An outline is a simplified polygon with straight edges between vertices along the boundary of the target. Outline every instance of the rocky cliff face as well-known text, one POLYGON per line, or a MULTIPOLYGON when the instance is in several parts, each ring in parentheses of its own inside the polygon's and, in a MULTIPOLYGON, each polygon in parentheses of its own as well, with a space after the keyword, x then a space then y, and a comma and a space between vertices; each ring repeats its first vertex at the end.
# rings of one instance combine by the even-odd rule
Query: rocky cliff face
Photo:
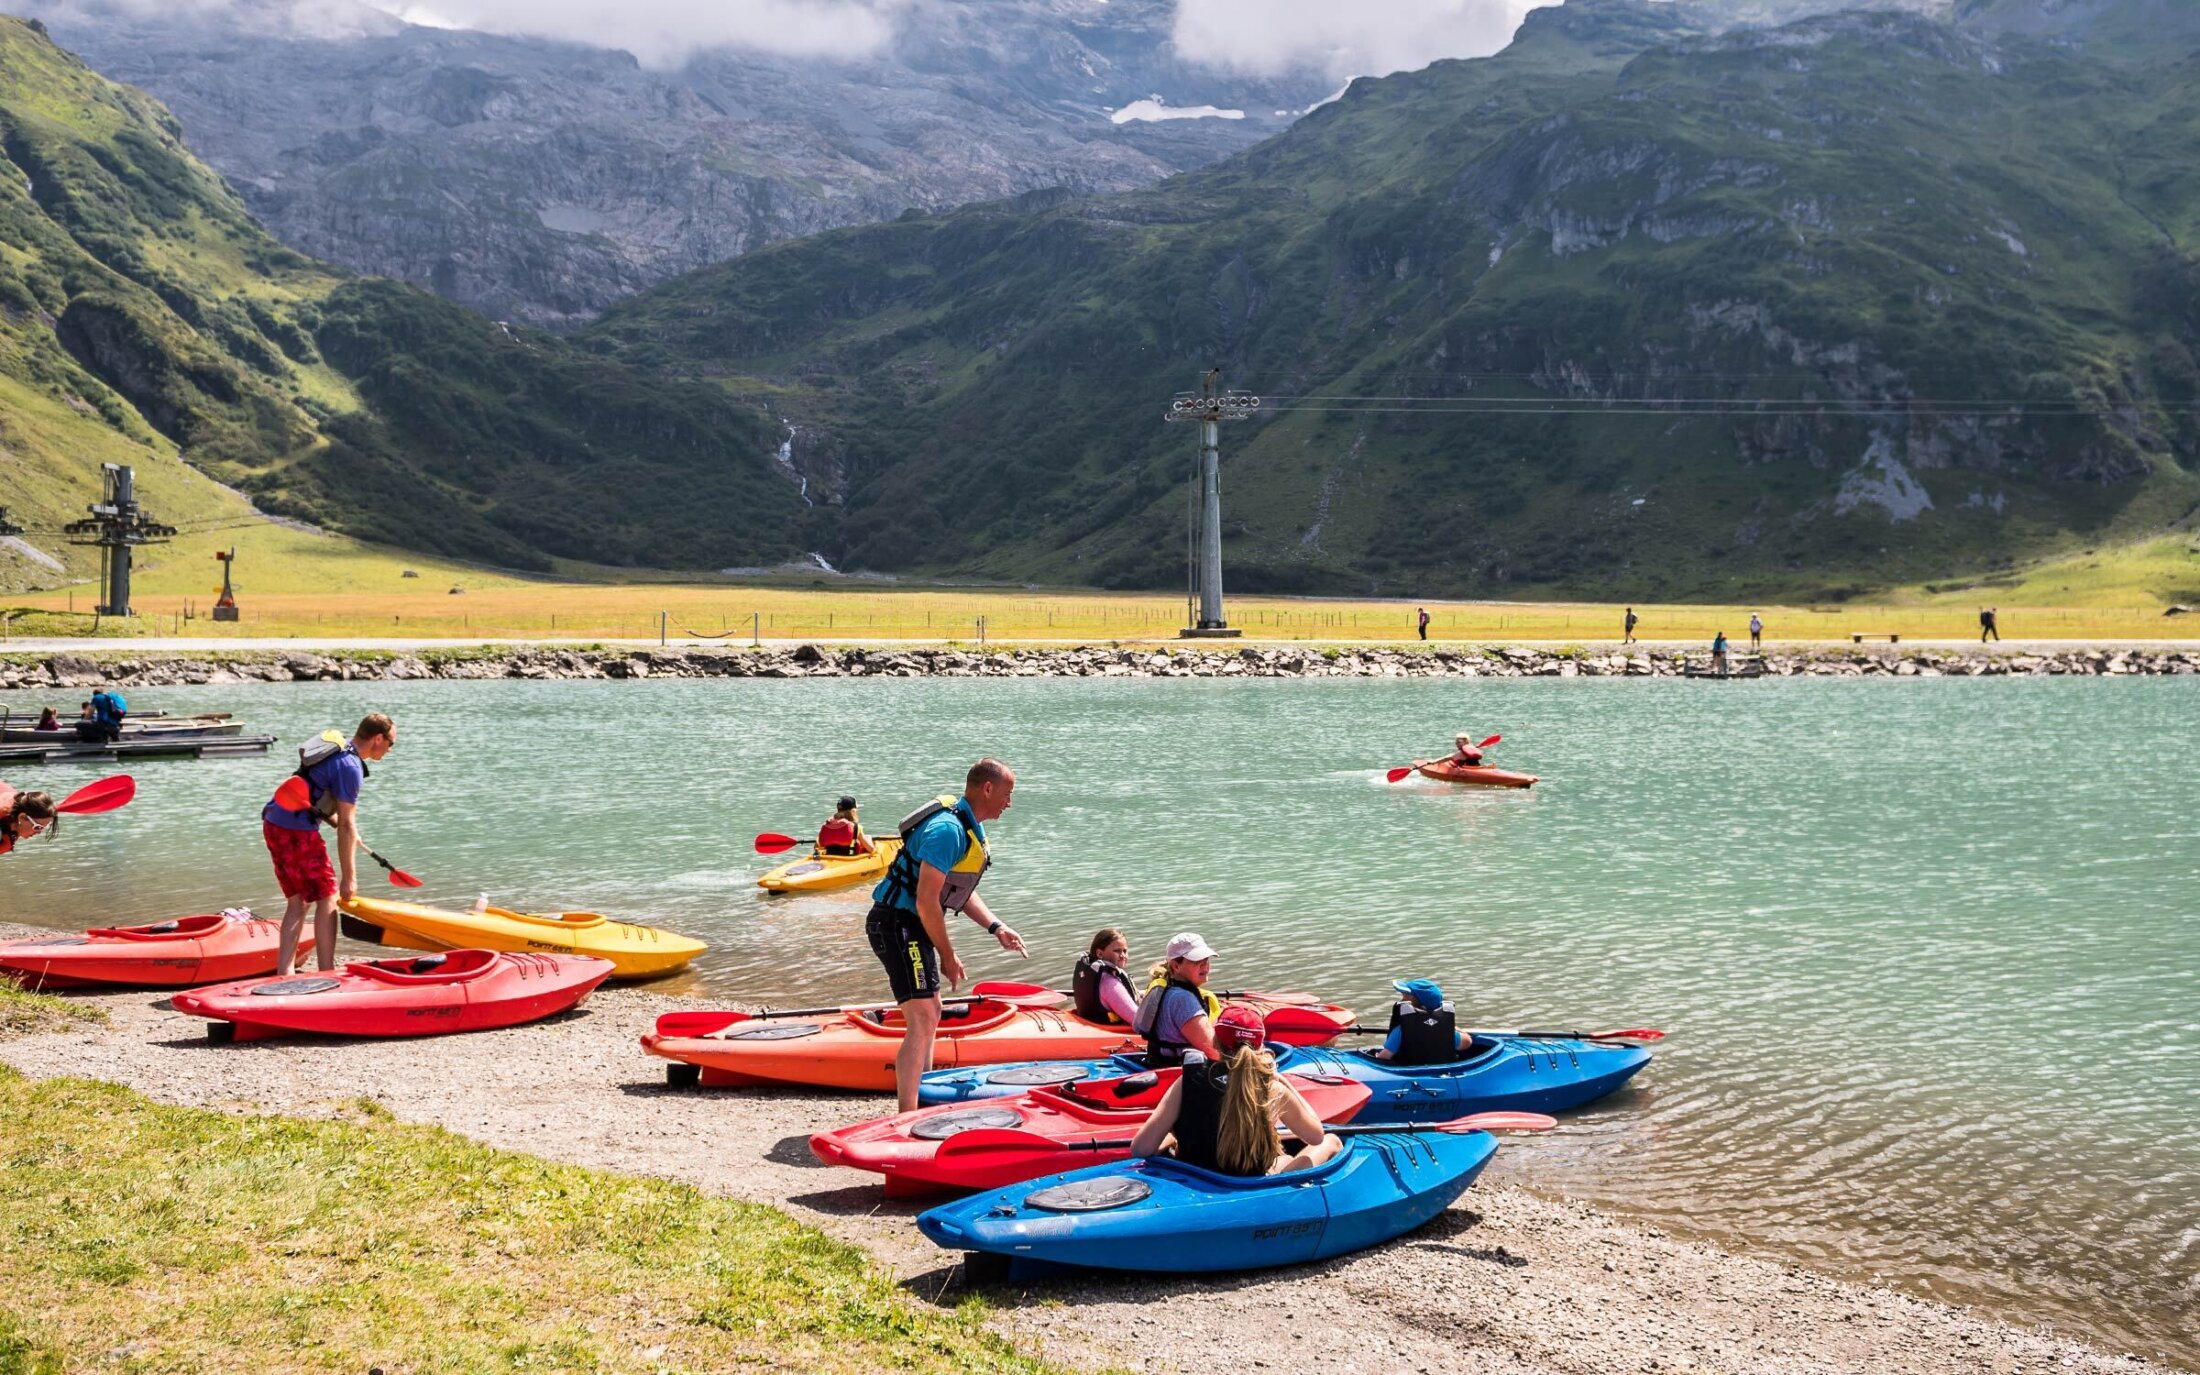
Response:
POLYGON ((1171 0, 919 0, 904 9, 894 40, 878 54, 840 62, 718 50, 674 70, 650 70, 622 51, 407 25, 349 1, 244 0, 162 16, 118 0, 29 0, 25 8, 104 74, 155 93, 176 113, 194 150, 235 184, 255 214, 289 245, 356 270, 410 281, 500 318, 564 327, 645 286, 781 239, 1056 186, 1094 193, 1144 186, 1267 138, 1335 84, 1312 71, 1251 80, 1184 64, 1169 47, 1171 0), (1169 108, 1212 106, 1244 117, 1114 121, 1126 105, 1156 98, 1169 108))

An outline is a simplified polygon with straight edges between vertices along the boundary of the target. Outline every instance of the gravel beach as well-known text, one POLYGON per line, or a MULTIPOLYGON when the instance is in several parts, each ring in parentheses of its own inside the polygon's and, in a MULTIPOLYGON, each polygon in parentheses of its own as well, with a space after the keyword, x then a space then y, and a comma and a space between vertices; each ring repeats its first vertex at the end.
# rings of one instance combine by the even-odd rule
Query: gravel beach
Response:
MULTIPOLYGON (((2134 1374, 2163 1368, 1972 1312, 1824 1277, 1780 1261, 1738 1256, 1503 1184, 1502 1152, 1497 1167, 1437 1223, 1394 1245, 1337 1262, 1249 1276, 1155 1281, 1093 1277, 990 1292, 1009 1334, 1068 1364, 1170 1372, 1210 1369, 1221 1351, 1256 1369, 1695 1375, 2069 1371, 2134 1374)), ((964 1291, 959 1266, 909 1225, 920 1205, 883 1199, 873 1177, 818 1166, 805 1145, 808 1134, 891 1109, 886 1097, 790 1092, 667 1090, 660 1062, 641 1053, 635 1039, 677 1001, 644 990, 605 989, 579 1014, 531 1027, 467 1036, 376 1043, 300 1038, 220 1047, 154 992, 79 995, 107 1010, 109 1025, 0 1043, 0 1059, 33 1076, 80 1076, 124 1083, 160 1101, 232 1111, 325 1116, 369 1096, 405 1120, 440 1125, 488 1143, 578 1164, 679 1179, 736 1198, 773 1204, 871 1252, 923 1301, 953 1303, 964 1291)), ((34 933, 0 926, 0 940, 34 933)))

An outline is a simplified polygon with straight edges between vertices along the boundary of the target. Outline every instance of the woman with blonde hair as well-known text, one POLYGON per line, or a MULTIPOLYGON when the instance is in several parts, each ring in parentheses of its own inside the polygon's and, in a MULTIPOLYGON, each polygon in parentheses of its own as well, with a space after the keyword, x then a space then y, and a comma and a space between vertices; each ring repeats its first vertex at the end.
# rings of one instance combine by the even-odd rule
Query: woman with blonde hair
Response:
POLYGON ((1224 1009, 1213 1030, 1220 1061, 1191 1058, 1133 1141, 1133 1155, 1148 1158, 1169 1149, 1179 1161, 1229 1175, 1256 1176, 1314 1167, 1333 1159, 1342 1148, 1342 1139, 1328 1132, 1302 1096, 1276 1072, 1273 1060, 1264 1049, 1265 1030, 1260 1017, 1249 1008, 1234 1006, 1224 1009), (1286 1157, 1277 1134, 1279 1126, 1305 1145, 1286 1157))

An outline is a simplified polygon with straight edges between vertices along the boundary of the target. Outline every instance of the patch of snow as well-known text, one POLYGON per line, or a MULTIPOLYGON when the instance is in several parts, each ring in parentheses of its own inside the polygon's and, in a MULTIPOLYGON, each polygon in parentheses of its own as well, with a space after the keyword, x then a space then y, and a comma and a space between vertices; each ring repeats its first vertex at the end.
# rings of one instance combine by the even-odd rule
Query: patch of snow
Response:
POLYGON ((2020 257, 2028 257, 2028 251, 2025 245, 2012 233, 1999 229, 1989 229, 1987 232, 2000 240, 2015 254, 2020 257))
POLYGON ((1245 119, 1245 111, 1238 109, 1224 109, 1209 105, 1186 107, 1169 107, 1157 96, 1132 102, 1111 114, 1111 123, 1119 125, 1134 121, 1151 122, 1186 119, 1217 118, 1231 120, 1245 119))
POLYGON ((1301 115, 1309 114, 1318 109, 1342 99, 1349 89, 1353 78, 1349 78, 1337 90, 1328 96, 1314 102, 1297 113, 1301 115))
POLYGON ((1492 244, 1488 257, 1488 263, 1492 268, 1500 262, 1504 251, 1502 241, 1492 244))

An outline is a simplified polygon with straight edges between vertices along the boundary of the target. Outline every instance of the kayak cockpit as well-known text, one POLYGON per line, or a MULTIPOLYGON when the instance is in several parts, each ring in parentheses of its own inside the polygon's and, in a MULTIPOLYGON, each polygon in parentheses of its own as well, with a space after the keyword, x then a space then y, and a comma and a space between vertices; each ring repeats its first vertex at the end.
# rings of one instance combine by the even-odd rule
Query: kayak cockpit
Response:
POLYGON ((408 958, 353 962, 346 965, 345 973, 399 986, 416 986, 465 982, 485 975, 496 966, 500 957, 496 952, 477 949, 463 949, 408 958))
POLYGON ((88 938, 147 941, 171 941, 197 938, 219 931, 228 919, 220 914, 200 914, 142 926, 91 929, 85 933, 88 938))

